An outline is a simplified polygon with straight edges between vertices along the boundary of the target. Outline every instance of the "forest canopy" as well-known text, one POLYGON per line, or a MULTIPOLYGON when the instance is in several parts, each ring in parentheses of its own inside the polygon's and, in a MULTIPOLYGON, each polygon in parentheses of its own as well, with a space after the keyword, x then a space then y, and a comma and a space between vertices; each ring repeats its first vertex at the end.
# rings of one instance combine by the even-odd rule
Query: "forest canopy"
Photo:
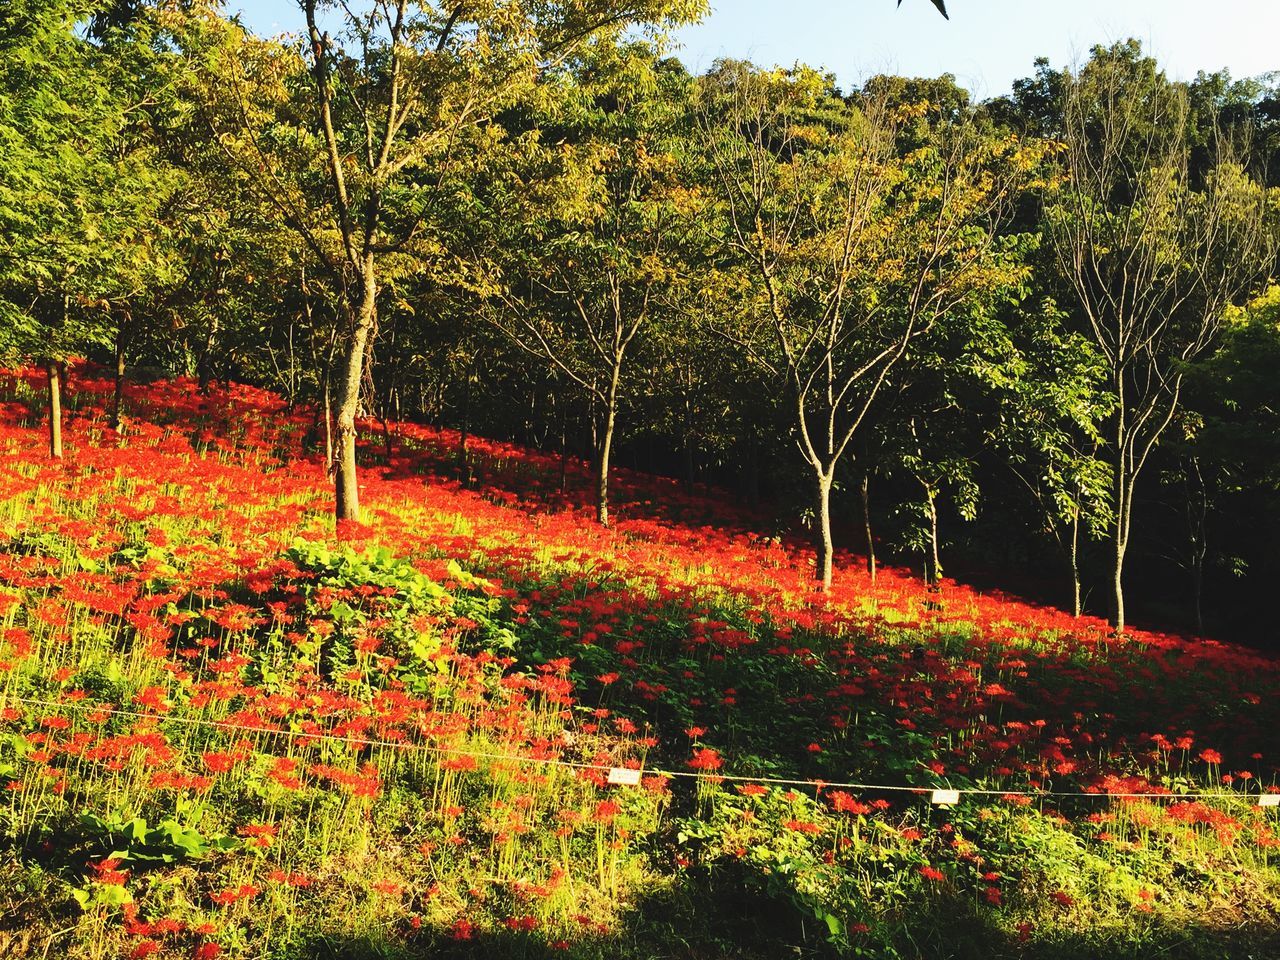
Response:
MULTIPOLYGON (((877 76, 849 90, 821 71, 724 60, 695 76, 672 55, 666 33, 703 15, 700 0, 580 0, 532 5, 400 3, 338 6, 301 0, 295 35, 261 38, 208 0, 175 3, 15 0, 0 18, 0 360, 42 367, 55 411, 69 358, 88 357, 116 376, 113 427, 128 432, 125 382, 179 374, 265 385, 315 416, 310 443, 331 465, 339 521, 360 520, 358 463, 379 454, 356 441, 362 429, 393 443, 393 423, 418 420, 459 429, 458 476, 466 484, 468 436, 505 438, 593 463, 598 523, 611 523, 610 473, 618 464, 728 488, 812 532, 817 583, 830 585, 836 549, 913 564, 929 579, 994 577, 1062 606, 1105 614, 1122 630, 1130 597, 1148 620, 1247 639, 1262 614, 1258 588, 1274 577, 1280 474, 1275 428, 1277 194, 1280 94, 1273 77, 1239 80, 1222 71, 1174 82, 1135 40, 1097 47, 1077 66, 1036 61, 1008 95, 977 103, 954 79, 877 76)), ((50 453, 62 454, 57 417, 51 418, 50 453)))

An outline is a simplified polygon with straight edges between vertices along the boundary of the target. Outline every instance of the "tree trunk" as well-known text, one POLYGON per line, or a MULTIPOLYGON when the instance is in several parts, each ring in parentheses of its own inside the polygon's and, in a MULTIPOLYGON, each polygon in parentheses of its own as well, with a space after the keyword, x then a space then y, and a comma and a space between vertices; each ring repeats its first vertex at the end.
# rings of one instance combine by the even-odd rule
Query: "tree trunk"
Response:
POLYGON ((217 329, 217 317, 212 317, 210 322, 200 356, 197 361, 198 391, 201 396, 208 396, 210 385, 214 377, 213 362, 213 352, 217 329))
POLYGON ((869 483, 870 475, 868 471, 862 471, 860 485, 860 495, 863 517, 867 571, 872 583, 875 584, 877 573, 877 562, 874 543, 869 498, 869 483))
POLYGON ((1191 455, 1185 462, 1183 475, 1186 494, 1185 502, 1189 544, 1188 566, 1191 577, 1192 602, 1197 634, 1204 635, 1203 605, 1204 573, 1208 550, 1207 539, 1208 489, 1197 456, 1191 455))
POLYGON ((1079 542, 1080 510, 1078 505, 1072 513, 1069 559, 1073 590, 1072 608, 1074 616, 1079 617, 1082 613, 1082 588, 1079 564, 1079 542))
POLYGON ((387 408, 390 402, 389 395, 384 395, 380 397, 373 376, 373 368, 376 362, 375 351, 370 349, 365 374, 367 395, 373 406, 372 413, 378 421, 383 443, 384 458, 386 466, 390 469, 393 453, 393 443, 389 425, 387 408))
POLYGON ((567 483, 569 459, 569 452, 567 443, 568 425, 567 409, 561 420, 560 447, 560 492, 564 493, 567 488, 567 483))
POLYGON ((115 372, 112 411, 110 425, 111 430, 117 434, 121 433, 123 417, 123 398, 126 376, 126 357, 125 346, 126 328, 125 323, 122 319, 117 330, 115 349, 115 372))
POLYGON ((326 371, 323 392, 323 428, 326 470, 331 472, 335 469, 334 460, 334 453, 332 419, 331 387, 329 375, 326 371))
POLYGON ((49 410, 49 453, 51 458, 61 459, 63 455, 62 436, 61 387, 61 373, 58 362, 54 360, 48 360, 45 365, 49 410))
POLYGON ((1117 634, 1123 633, 1125 626, 1125 609, 1122 579, 1122 575, 1126 544, 1122 536, 1117 533, 1113 563, 1113 581, 1115 608, 1114 627, 1117 634))
POLYGON ((932 566, 931 572, 926 578, 926 582, 936 586, 940 583, 941 577, 938 525, 937 494, 935 490, 928 490, 926 500, 930 525, 930 542, 932 566))
POLYGON ((819 470, 816 474, 816 517, 815 546, 816 550, 815 579, 823 592, 829 591, 832 585, 833 575, 833 555, 834 551, 831 524, 830 499, 832 476, 830 472, 825 473, 819 470))
POLYGON ((391 433, 389 429, 389 423, 384 409, 379 418, 381 431, 383 439, 384 455, 387 466, 390 467, 392 463, 393 453, 393 445, 391 433))
POLYGON ((468 368, 463 385, 463 398, 457 455, 458 461, 459 478, 465 486, 470 486, 472 479, 468 455, 468 446, 469 424, 471 408, 471 374, 468 368))
POLYGON ((609 480, 611 449, 616 425, 617 401, 620 378, 621 357, 614 364, 605 401, 604 419, 599 436, 596 467, 597 473, 597 521, 604 526, 609 526, 609 480))
POLYGON ((377 283, 373 255, 368 253, 363 259, 360 295, 347 354, 337 419, 335 488, 335 517, 339 520, 359 521, 360 515, 355 422, 359 408, 364 368, 364 355, 374 322, 377 291, 377 283))
POLYGON ((1125 451, 1128 438, 1123 406, 1124 400, 1122 380, 1117 387, 1120 401, 1116 427, 1115 508, 1113 564, 1114 624, 1116 634, 1123 633, 1125 626, 1125 608, 1123 586, 1123 568, 1129 532, 1128 499, 1132 481, 1126 474, 1125 451))

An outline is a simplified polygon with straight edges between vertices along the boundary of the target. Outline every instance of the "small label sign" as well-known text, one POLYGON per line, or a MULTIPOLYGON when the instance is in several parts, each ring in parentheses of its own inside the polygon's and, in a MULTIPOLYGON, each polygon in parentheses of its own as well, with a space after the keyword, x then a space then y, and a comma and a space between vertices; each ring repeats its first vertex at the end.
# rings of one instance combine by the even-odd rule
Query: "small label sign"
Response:
POLYGON ((639 785, 641 778, 641 771, 637 769, 614 767, 609 770, 607 782, 611 784, 632 786, 639 785))
POLYGON ((1280 794, 1261 794, 1258 803, 1259 807, 1280 807, 1280 794))
POLYGON ((936 789, 931 792, 931 802, 934 805, 947 806, 958 804, 960 799, 960 790, 936 789))

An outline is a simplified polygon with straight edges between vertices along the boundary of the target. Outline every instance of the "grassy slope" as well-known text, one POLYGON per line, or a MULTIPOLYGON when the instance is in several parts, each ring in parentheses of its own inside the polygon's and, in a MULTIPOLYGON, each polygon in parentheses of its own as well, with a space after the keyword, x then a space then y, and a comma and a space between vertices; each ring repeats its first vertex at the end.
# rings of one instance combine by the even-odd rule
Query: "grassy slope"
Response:
POLYGON ((0 389, 0 567, 0 956, 416 956, 420 955, 1066 957, 1280 956, 1277 818, 1251 804, 1277 781, 1278 665, 1237 648, 1146 633, 1115 641, 1101 623, 950 585, 929 594, 901 570, 869 582, 846 556, 831 597, 811 593, 803 544, 758 536, 761 518, 654 478, 621 474, 619 522, 607 532, 588 523, 587 473, 575 463, 561 492, 559 461, 506 445, 474 441, 471 490, 457 483, 456 436, 405 425, 395 435, 390 463, 376 434, 366 454, 366 525, 347 531, 355 548, 334 548, 324 472, 300 447, 307 426, 267 394, 241 387, 200 402, 184 382, 134 390, 126 445, 102 431, 105 384, 79 379, 65 466, 42 458, 37 384, 12 376, 0 389), (940 811, 909 792, 763 787, 714 775, 1082 793, 1080 797, 977 796, 940 811), (641 786, 609 787, 599 766, 644 765, 641 786), (1106 792, 1220 792, 1212 799, 1117 799, 1106 792))

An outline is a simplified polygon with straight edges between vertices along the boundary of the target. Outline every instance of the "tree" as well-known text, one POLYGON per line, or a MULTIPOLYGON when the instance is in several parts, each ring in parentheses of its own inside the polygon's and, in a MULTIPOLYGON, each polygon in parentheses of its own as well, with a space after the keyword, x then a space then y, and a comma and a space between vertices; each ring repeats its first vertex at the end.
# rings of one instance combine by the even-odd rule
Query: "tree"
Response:
POLYGON ((267 170, 255 185, 270 196, 332 278, 342 316, 335 452, 335 516, 340 520, 359 520, 355 422, 360 406, 368 346, 375 333, 380 287, 393 260, 445 259, 433 215, 444 181, 466 156, 465 142, 500 134, 489 121, 530 89, 540 74, 600 33, 617 34, 635 24, 685 22, 702 12, 701 0, 595 0, 546 4, 517 10, 502 2, 378 2, 361 11, 343 2, 333 14, 343 27, 337 36, 321 28, 322 14, 332 5, 321 0, 298 0, 306 23, 307 43, 293 64, 281 60, 283 96, 270 112, 243 99, 244 64, 235 63, 235 49, 249 49, 242 39, 229 46, 232 61, 214 65, 223 72, 212 86, 240 117, 233 159, 247 170, 267 170), (310 154, 309 161, 285 167, 269 159, 276 151, 310 154), (324 224, 311 223, 312 210, 324 213, 324 224), (306 84, 299 84, 296 67, 305 67, 306 84))
POLYGON ((1218 349, 1187 370, 1187 404, 1179 419, 1178 438, 1170 445, 1178 456, 1169 471, 1170 485, 1178 489, 1177 512, 1182 515, 1184 540, 1175 558, 1188 576, 1189 599, 1196 629, 1205 632, 1204 604, 1207 575, 1215 568, 1225 571, 1227 583, 1251 575, 1266 583, 1275 577, 1276 506, 1280 505, 1280 381, 1274 372, 1280 368, 1280 287, 1273 285, 1243 308, 1228 311, 1218 349))
POLYGON ((1200 191, 1189 182, 1188 102, 1185 90, 1168 82, 1134 42, 1096 50, 1090 63, 1064 81, 1062 160, 1068 184, 1047 208, 1046 229, 1061 274, 1074 299, 1085 329, 1103 358, 1116 405, 1109 427, 1108 455, 1112 470, 1114 623, 1118 632, 1125 627, 1123 576, 1137 479, 1180 407, 1185 364, 1205 354, 1215 342, 1225 310, 1263 278, 1272 256, 1267 194, 1231 161, 1221 140, 1218 158, 1200 191))
POLYGON ((941 319, 974 297, 1014 281, 1021 269, 996 236, 1018 184, 1039 161, 1038 153, 1009 140, 985 141, 969 123, 929 125, 926 142, 902 153, 899 140, 930 105, 896 105, 868 96, 849 106, 833 96, 823 78, 813 72, 759 72, 743 64, 727 63, 706 79, 703 127, 723 214, 724 259, 748 275, 754 296, 735 323, 723 328, 787 393, 795 439, 810 474, 815 520, 816 578, 825 590, 832 580, 831 492, 836 470, 882 390, 916 343, 941 319))
POLYGON ((1030 309, 1024 307, 995 343, 990 343, 981 375, 998 403, 998 414, 987 430, 1014 476, 1032 497, 1044 527, 1064 558, 1071 581, 1070 609, 1078 617, 1083 611, 1081 556, 1084 537, 1100 538, 1112 519, 1110 469, 1099 453, 1104 442, 1101 428, 1114 409, 1114 398, 1107 389, 1105 364, 1088 338, 1067 328, 1069 318, 1050 300, 1042 300, 1030 309))
POLYGON ((688 114, 690 79, 674 61, 657 62, 651 50, 633 46, 621 51, 600 43, 567 81, 554 110, 562 116, 535 123, 525 158, 544 171, 516 177, 513 188, 488 201, 492 215, 513 229, 501 231, 492 256, 503 271, 500 294, 486 314, 519 349, 549 365, 590 401, 599 414, 594 426, 597 520, 608 525, 610 462, 632 358, 653 325, 671 317, 681 283, 682 251, 697 223, 699 197, 684 184, 682 125, 688 114), (528 179, 542 178, 550 189, 528 193, 528 179))
POLYGON ((50 412, 49 446, 52 457, 62 457, 61 416, 62 361, 113 340, 111 301, 136 283, 138 270, 150 270, 144 251, 148 226, 163 195, 164 175, 126 146, 123 134, 129 112, 137 106, 113 80, 118 77, 102 50, 77 33, 75 27, 91 11, 91 5, 71 0, 33 2, 18 0, 0 14, 0 151, 6 158, 0 177, 0 353, 39 362, 46 371, 50 412))

